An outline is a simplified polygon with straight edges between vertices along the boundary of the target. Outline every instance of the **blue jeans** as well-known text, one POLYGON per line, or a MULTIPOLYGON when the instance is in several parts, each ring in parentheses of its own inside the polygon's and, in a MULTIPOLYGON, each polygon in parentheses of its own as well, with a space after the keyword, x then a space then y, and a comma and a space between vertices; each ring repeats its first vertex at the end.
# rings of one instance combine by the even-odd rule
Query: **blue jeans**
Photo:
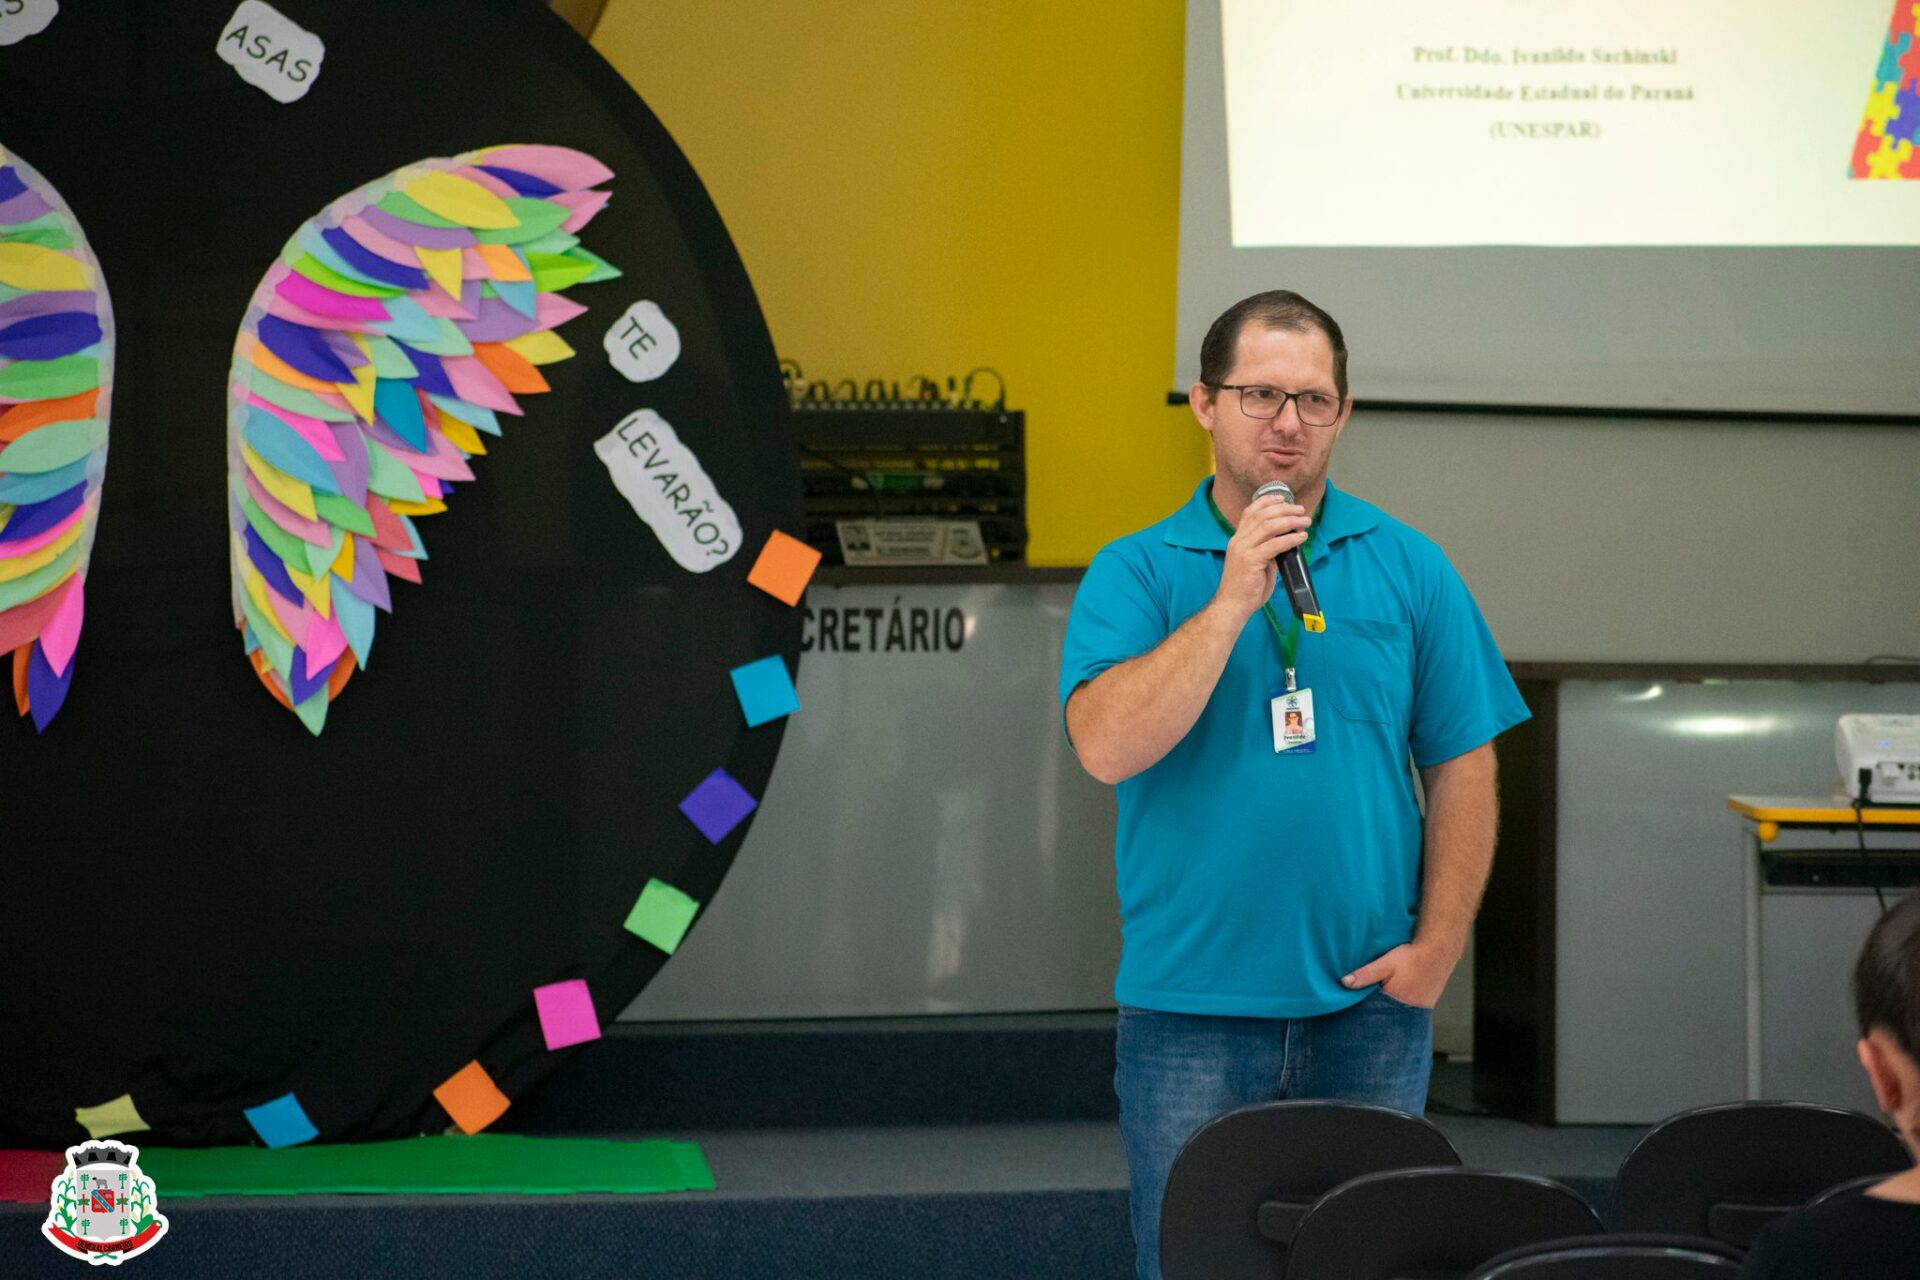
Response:
POLYGON ((1159 1224, 1166 1181, 1175 1157, 1188 1138, 1209 1119, 1240 1106, 1283 1099, 1326 1099, 1381 1104, 1418 1115, 1424 1111, 1432 1058, 1432 1010, 1401 1004, 1377 989, 1351 1008, 1321 1017, 1280 1019, 1177 1014, 1120 1006, 1115 1084, 1131 1182, 1131 1217, 1139 1280, 1160 1280, 1159 1224))

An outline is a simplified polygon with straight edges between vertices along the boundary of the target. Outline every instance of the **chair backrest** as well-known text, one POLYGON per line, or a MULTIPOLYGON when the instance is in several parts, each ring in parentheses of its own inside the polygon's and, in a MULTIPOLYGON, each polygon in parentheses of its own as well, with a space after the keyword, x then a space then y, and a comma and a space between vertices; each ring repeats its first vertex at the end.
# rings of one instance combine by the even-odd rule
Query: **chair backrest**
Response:
POLYGON ((1534 1242, 1599 1233, 1602 1224, 1590 1206, 1570 1188, 1541 1177, 1453 1168, 1408 1170, 1367 1175, 1346 1183, 1321 1199, 1302 1220, 1293 1238, 1285 1280, 1388 1280, 1416 1276, 1462 1276, 1505 1251, 1534 1242))
POLYGON ((1615 1227, 1622 1231, 1702 1235, 1742 1248, 1749 1246, 1762 1227, 1834 1184, 1872 1174, 1888 1175, 1911 1166, 1911 1160, 1896 1136, 1877 1118, 1831 1106, 1790 1102, 1753 1102, 1704 1107, 1680 1113, 1654 1126, 1623 1160, 1616 1182, 1615 1227))
POLYGON ((1361 1174, 1413 1167, 1460 1165, 1454 1146, 1425 1119, 1384 1107, 1332 1102, 1289 1101, 1258 1104, 1230 1111, 1207 1123, 1186 1142, 1172 1166, 1164 1198, 1160 1234, 1161 1269, 1166 1280, 1271 1280, 1280 1274, 1296 1224, 1323 1194, 1361 1174))
POLYGON ((1689 1236, 1610 1234, 1542 1242, 1505 1252, 1474 1271, 1468 1280, 1730 1280, 1739 1274, 1742 1251, 1710 1239, 1689 1236))
POLYGON ((1880 1173, 1874 1173, 1855 1178, 1852 1178, 1825 1189, 1808 1200, 1804 1207, 1811 1208, 1839 1196, 1863 1191, 1886 1180, 1887 1175, 1880 1173))

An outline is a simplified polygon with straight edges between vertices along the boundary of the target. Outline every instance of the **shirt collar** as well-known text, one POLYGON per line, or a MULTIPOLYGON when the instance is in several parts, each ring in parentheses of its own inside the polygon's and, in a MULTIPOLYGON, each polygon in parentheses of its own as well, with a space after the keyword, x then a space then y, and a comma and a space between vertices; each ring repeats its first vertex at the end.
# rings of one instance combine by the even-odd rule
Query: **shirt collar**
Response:
MULTIPOLYGON (((1229 538, 1213 517, 1207 498, 1214 479, 1210 476, 1200 481, 1188 502, 1167 520, 1163 536, 1168 545, 1200 550, 1224 552, 1229 538)), ((1336 541, 1370 530, 1378 524, 1378 514, 1371 504, 1339 492, 1329 479, 1321 502, 1328 504, 1316 540, 1316 551, 1331 547, 1336 541)))

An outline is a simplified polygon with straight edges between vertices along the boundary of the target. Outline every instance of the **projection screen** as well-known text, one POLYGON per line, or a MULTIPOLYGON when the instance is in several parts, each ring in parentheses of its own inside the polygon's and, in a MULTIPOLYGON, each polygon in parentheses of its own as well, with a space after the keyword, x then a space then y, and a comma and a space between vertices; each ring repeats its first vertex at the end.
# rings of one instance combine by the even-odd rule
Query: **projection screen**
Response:
POLYGON ((1281 0, 1188 0, 1175 391, 1194 380, 1204 329, 1233 300, 1265 288, 1290 287, 1328 308, 1348 331, 1355 394, 1367 401, 1840 415, 1912 415, 1920 411, 1920 65, 1911 0, 1624 0, 1604 5, 1539 4, 1538 0, 1376 0, 1364 5, 1281 0))

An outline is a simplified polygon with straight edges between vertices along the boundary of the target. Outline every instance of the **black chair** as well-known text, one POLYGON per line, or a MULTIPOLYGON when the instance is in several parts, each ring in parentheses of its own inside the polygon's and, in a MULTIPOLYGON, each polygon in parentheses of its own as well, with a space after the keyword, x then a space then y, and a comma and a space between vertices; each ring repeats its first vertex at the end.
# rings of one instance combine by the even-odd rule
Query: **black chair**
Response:
POLYGON ((1742 1251, 1716 1241, 1688 1236, 1614 1234, 1572 1238, 1529 1245, 1501 1254, 1473 1272, 1468 1280, 1726 1280, 1739 1274, 1742 1251))
POLYGON ((1272 1280, 1280 1274, 1294 1230, 1309 1208, 1325 1193, 1362 1174, 1417 1167, 1459 1165, 1460 1157, 1450 1142, 1425 1119, 1385 1107, 1335 1102, 1290 1101, 1256 1104, 1225 1113, 1204 1125, 1184 1144, 1171 1169, 1163 1203, 1160 1233, 1161 1270, 1166 1280, 1272 1280))
POLYGON ((1887 1175, 1910 1167, 1911 1160, 1896 1136, 1878 1119, 1836 1107, 1794 1102, 1747 1102, 1705 1107, 1683 1112, 1655 1125, 1624 1159, 1615 1184, 1615 1226, 1618 1231, 1706 1236, 1742 1249, 1748 1248, 1763 1226, 1837 1183, 1871 1174, 1887 1175))
POLYGON ((1558 1183, 1534 1176, 1445 1168, 1407 1170, 1365 1175, 1329 1192, 1304 1216, 1293 1238, 1285 1280, 1405 1280, 1462 1276, 1509 1249, 1543 1241, 1598 1233, 1602 1227, 1596 1214, 1578 1194, 1558 1183))

